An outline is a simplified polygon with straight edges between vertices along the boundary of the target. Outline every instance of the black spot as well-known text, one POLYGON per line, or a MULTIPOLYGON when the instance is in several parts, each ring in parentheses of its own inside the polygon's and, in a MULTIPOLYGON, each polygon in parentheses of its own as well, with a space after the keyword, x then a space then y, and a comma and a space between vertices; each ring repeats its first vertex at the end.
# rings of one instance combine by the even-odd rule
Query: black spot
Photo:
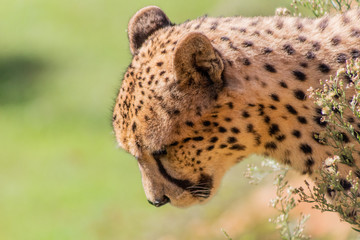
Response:
POLYGON ((267 64, 264 65, 265 70, 266 70, 272 73, 276 73, 277 72, 273 65, 267 64))
POLYGON ((360 30, 358 29, 353 29, 355 28, 351 29, 351 35, 349 36, 353 37, 360 38, 360 30))
POLYGON ((291 160, 286 158, 287 159, 282 160, 284 161, 284 164, 292 166, 291 165, 291 160))
POLYGON ((205 126, 210 126, 211 122, 209 121, 204 121, 201 123, 205 126))
POLYGON ((322 64, 319 65, 318 68, 322 73, 329 73, 330 71, 330 67, 327 65, 322 63, 322 64))
POLYGON ((356 170, 355 173, 355 174, 360 180, 360 170, 356 170))
POLYGON ((307 122, 306 118, 302 116, 298 116, 297 118, 300 123, 303 124, 307 124, 307 122))
POLYGON ((321 46, 319 42, 314 41, 312 46, 314 51, 316 51, 320 50, 321 46))
POLYGON ((342 53, 339 53, 336 57, 336 62, 341 63, 345 63, 348 58, 346 54, 342 53))
POLYGON ((228 37, 224 36, 220 38, 222 41, 229 41, 230 39, 228 37))
POLYGON ((222 133, 227 132, 227 129, 223 127, 220 126, 218 129, 220 133, 221 132, 222 133))
POLYGON ((213 149, 214 149, 214 145, 211 145, 207 147, 207 150, 210 151, 213 149))
POLYGON ((261 135, 257 133, 254 134, 255 146, 259 146, 261 143, 261 135))
POLYGON ((242 116, 245 118, 249 118, 250 116, 250 115, 247 111, 243 111, 242 116))
POLYGON ((304 68, 307 68, 308 66, 309 65, 305 62, 301 62, 303 63, 300 63, 300 66, 304 68))
POLYGON ((295 109, 289 104, 285 105, 285 106, 289 112, 290 113, 296 115, 299 113, 295 110, 297 109, 295 109))
POLYGON ((202 141, 204 138, 202 136, 199 136, 191 138, 195 141, 202 141))
POLYGON ((238 134, 240 131, 238 128, 234 127, 232 129, 231 127, 231 132, 236 133, 234 134, 238 134))
POLYGON ((171 142, 170 146, 177 146, 179 142, 176 141, 172 143, 171 142))
POLYGON ((133 122, 132 127, 132 131, 135 132, 137 126, 135 122, 133 122))
POLYGON ((305 93, 301 90, 297 89, 299 90, 294 90, 294 96, 298 99, 303 101, 304 99, 305 101, 305 93))
POLYGON ((211 25, 210 29, 212 30, 216 30, 217 26, 218 26, 218 22, 213 22, 211 25))
POLYGON ((281 87, 286 88, 288 88, 287 84, 283 81, 282 81, 279 83, 281 87))
POLYGON ((270 136, 277 134, 279 131, 279 126, 276 124, 271 124, 268 131, 270 136))
POLYGON ((231 118, 227 117, 223 119, 227 122, 231 122, 233 120, 231 118))
POLYGON ((284 46, 283 44, 283 50, 289 55, 293 55, 295 53, 295 49, 289 44, 285 44, 284 46))
POLYGON ((269 54, 274 51, 270 48, 266 47, 264 48, 263 48, 261 52, 264 54, 269 54))
POLYGON ((273 100, 279 102, 279 98, 277 94, 272 94, 270 95, 272 99, 273 100))
POLYGON ((286 136, 282 134, 277 136, 276 135, 276 140, 280 142, 284 141, 286 138, 286 136))
POLYGON ((302 36, 299 36, 298 39, 300 42, 305 42, 306 41, 306 37, 302 36))
POLYGON ((309 167, 313 166, 315 162, 312 158, 308 158, 305 163, 307 167, 309 167))
POLYGON ((163 65, 163 62, 157 62, 157 64, 156 65, 160 67, 163 65))
POLYGON ((297 138, 301 138, 301 132, 297 130, 293 130, 292 133, 292 135, 296 137, 297 138))
POLYGON ((350 53, 353 59, 355 59, 360 57, 360 51, 356 49, 352 49, 350 53))
POLYGON ((296 70, 292 72, 294 76, 295 76, 297 80, 301 81, 305 81, 306 80, 306 76, 303 72, 296 70))
POLYGON ((306 154, 312 154, 312 149, 310 145, 306 144, 300 144, 300 149, 306 154))
POLYGON ((247 132, 252 133, 250 132, 254 132, 254 126, 252 124, 248 124, 247 127, 247 132))
POLYGON ((337 46, 341 41, 340 37, 336 37, 338 36, 335 37, 331 39, 331 43, 333 46, 337 46))
POLYGON ((320 144, 321 145, 325 145, 325 139, 320 139, 319 133, 313 132, 312 135, 313 140, 320 144))
POLYGON ((242 61, 243 65, 247 66, 251 65, 251 63, 249 59, 247 58, 243 58, 242 61))
POLYGON ((322 115, 322 109, 319 107, 318 106, 315 110, 317 114, 322 115))
POLYGON ((271 122, 270 121, 270 117, 266 115, 264 118, 264 122, 267 123, 271 122))
POLYGON ((222 149, 227 147, 227 145, 225 144, 221 144, 219 147, 222 149))
POLYGON ((278 108, 276 106, 272 105, 270 105, 269 108, 273 110, 276 110, 278 108))
POLYGON ((185 124, 188 126, 193 127, 194 125, 194 123, 190 121, 186 121, 185 124))
POLYGON ((265 148, 270 150, 274 150, 277 149, 277 146, 275 142, 268 142, 265 144, 265 148))
POLYGON ((232 109, 234 108, 232 107, 234 107, 232 102, 229 102, 225 104, 228 105, 229 108, 232 109))
POLYGON ((352 184, 348 181, 347 180, 342 178, 341 180, 340 178, 340 184, 343 188, 345 190, 349 190, 352 186, 352 184))
POLYGON ((310 60, 315 58, 316 57, 314 53, 310 51, 308 51, 305 56, 306 56, 306 58, 310 60))
POLYGON ((235 150, 241 151, 246 149, 246 146, 245 146, 241 144, 235 144, 233 145, 228 149, 235 150))
POLYGON ((259 114, 257 115, 261 116, 264 115, 264 105, 263 104, 259 104, 258 110, 259 114))
POLYGON ((202 150, 200 149, 198 149, 196 153, 197 157, 198 156, 201 154, 202 150))
POLYGON ((284 24, 283 20, 279 19, 278 20, 276 23, 276 27, 279 29, 282 29, 284 24))
POLYGON ((333 189, 329 187, 328 186, 326 190, 328 195, 332 198, 335 196, 336 191, 333 189))
POLYGON ((210 140, 211 143, 214 143, 218 141, 218 137, 212 137, 210 140))
POLYGON ((328 20, 329 19, 325 18, 322 20, 321 21, 318 26, 319 27, 321 31, 323 31, 327 28, 328 24, 328 20))
POLYGON ((313 118, 316 123, 320 126, 322 127, 326 127, 327 123, 326 121, 321 121, 321 118, 323 117, 319 116, 314 116, 313 118))
POLYGON ((183 139, 183 143, 185 143, 191 140, 192 139, 188 137, 188 138, 183 139))
POLYGON ((234 137, 228 137, 227 141, 229 144, 237 142, 237 139, 234 137))
POLYGON ((345 143, 349 143, 350 141, 347 135, 343 132, 342 132, 340 133, 339 134, 339 140, 341 140, 345 143))
POLYGON ((253 46, 253 42, 249 41, 245 41, 241 44, 245 47, 249 47, 253 46))
MULTIPOLYGON (((344 79, 348 82, 346 83, 353 83, 352 78, 347 74, 343 75, 344 79)), ((337 96, 336 94, 335 97, 337 96)))
POLYGON ((341 153, 340 158, 342 161, 343 162, 349 164, 347 165, 352 165, 353 163, 352 155, 348 156, 347 154, 342 154, 341 153))

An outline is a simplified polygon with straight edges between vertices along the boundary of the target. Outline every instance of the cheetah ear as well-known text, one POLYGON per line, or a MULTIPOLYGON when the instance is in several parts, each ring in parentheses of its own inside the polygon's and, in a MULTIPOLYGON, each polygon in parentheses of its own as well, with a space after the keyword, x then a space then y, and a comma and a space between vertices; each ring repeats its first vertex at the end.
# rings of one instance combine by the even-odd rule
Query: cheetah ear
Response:
POLYGON ((181 89, 190 85, 214 85, 215 88, 220 89, 223 87, 223 82, 222 75, 224 68, 223 61, 215 48, 212 45, 209 39, 201 33, 196 32, 192 32, 183 37, 177 45, 173 61, 176 78, 181 89))
POLYGON ((128 36, 130 44, 130 49, 133 56, 141 46, 150 35, 156 31, 164 27, 171 25, 170 21, 163 11, 159 8, 155 6, 149 6, 144 8, 143 8, 136 13, 130 20, 128 26, 128 36))

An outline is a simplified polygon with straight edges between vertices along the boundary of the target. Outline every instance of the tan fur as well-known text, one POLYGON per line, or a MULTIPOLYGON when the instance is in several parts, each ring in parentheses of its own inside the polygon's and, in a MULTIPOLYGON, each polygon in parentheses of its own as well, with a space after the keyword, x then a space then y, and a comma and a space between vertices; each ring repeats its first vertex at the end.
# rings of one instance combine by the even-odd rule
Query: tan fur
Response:
POLYGON ((266 155, 291 166, 301 172, 315 177, 317 169, 323 167, 323 161, 332 154, 332 149, 317 142, 312 135, 325 129, 319 121, 319 110, 305 95, 309 87, 319 87, 319 80, 327 78, 343 65, 346 59, 359 58, 360 46, 360 10, 356 9, 343 14, 314 19, 286 17, 224 18, 210 18, 204 17, 178 25, 172 25, 164 14, 157 7, 148 7, 135 14, 129 25, 129 37, 133 60, 126 73, 114 108, 113 125, 119 145, 137 158, 141 169, 144 188, 149 202, 159 202, 165 195, 174 206, 187 206, 207 200, 215 193, 224 174, 232 166, 251 153, 266 155), (153 19, 163 19, 157 23, 152 22, 150 27, 156 31, 148 31, 149 26, 134 24, 135 20, 151 13, 156 15, 153 19), (131 34, 149 33, 140 46, 135 44, 131 34))

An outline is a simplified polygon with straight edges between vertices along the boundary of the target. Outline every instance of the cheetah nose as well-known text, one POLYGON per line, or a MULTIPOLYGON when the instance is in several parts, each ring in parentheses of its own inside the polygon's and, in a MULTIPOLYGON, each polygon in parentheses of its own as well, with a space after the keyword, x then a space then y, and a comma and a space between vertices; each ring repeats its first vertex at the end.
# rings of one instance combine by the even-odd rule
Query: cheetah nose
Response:
POLYGON ((161 198, 163 199, 155 199, 154 202, 153 202, 149 200, 148 201, 150 204, 156 207, 159 207, 164 205, 169 202, 170 202, 170 199, 165 195, 161 198))

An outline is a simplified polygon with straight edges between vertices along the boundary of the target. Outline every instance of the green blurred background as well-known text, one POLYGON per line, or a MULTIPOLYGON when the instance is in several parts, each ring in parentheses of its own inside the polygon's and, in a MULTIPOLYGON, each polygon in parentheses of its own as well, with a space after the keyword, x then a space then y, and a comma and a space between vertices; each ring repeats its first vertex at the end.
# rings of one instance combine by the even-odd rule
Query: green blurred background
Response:
MULTIPOLYGON (((244 224, 243 220, 248 218, 240 206, 248 200, 254 190, 241 175, 246 164, 238 167, 227 176, 219 194, 209 204, 188 209, 176 209, 170 205, 157 209, 147 203, 141 184, 141 179, 135 159, 117 147, 111 126, 112 105, 121 81, 122 75, 131 58, 128 45, 126 31, 128 19, 139 9, 148 5, 156 5, 162 8, 173 22, 178 23, 206 14, 211 16, 252 15, 272 15, 276 7, 289 5, 289 0, 204 0, 200 1, 188 0, 175 1, 163 0, 136 0, 132 1, 116 0, 0 0, 0 186, 0 239, 77 239, 170 239, 225 239, 221 227, 236 239, 279 239, 274 227, 264 218, 259 217, 244 224)), ((264 210, 268 206, 264 200, 264 210)))

